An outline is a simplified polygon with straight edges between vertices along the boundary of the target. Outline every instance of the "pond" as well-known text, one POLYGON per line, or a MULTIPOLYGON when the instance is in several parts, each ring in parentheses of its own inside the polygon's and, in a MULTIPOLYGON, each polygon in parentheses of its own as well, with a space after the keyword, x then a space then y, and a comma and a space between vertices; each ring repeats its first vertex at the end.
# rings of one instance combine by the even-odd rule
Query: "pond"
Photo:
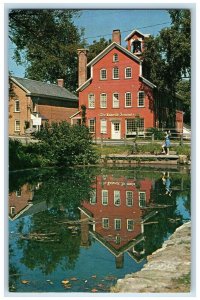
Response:
POLYGON ((127 274, 139 271, 146 262, 146 257, 162 246, 163 242, 181 225, 190 219, 190 172, 189 168, 168 167, 162 166, 162 168, 145 167, 119 168, 99 168, 47 169, 9 173, 9 257, 9 292, 62 292, 66 293, 75 292, 106 293, 115 284, 118 278, 122 278, 127 274))

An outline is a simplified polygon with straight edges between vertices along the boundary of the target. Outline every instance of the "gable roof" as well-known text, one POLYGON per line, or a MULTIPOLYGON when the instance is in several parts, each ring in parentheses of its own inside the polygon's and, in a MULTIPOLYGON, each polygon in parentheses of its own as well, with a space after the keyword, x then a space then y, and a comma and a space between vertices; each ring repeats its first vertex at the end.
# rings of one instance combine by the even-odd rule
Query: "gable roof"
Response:
POLYGON ((144 34, 139 31, 136 29, 135 29, 125 38, 125 42, 126 41, 131 38, 132 35, 133 37, 134 33, 138 33, 144 37, 148 37, 151 35, 149 34, 144 34))
POLYGON ((108 46, 99 54, 91 61, 87 64, 87 67, 94 65, 96 63, 102 58, 109 52, 113 49, 116 48, 124 53, 128 56, 130 57, 139 63, 141 63, 140 59, 135 55, 132 52, 128 51, 128 50, 117 43, 115 42, 114 42, 108 46))
POLYGON ((78 101, 78 97, 76 96, 65 88, 59 86, 55 84, 49 84, 45 82, 33 80, 32 79, 22 78, 13 76, 12 75, 11 80, 24 90, 28 95, 32 96, 36 96, 54 98, 61 100, 63 100, 78 101))

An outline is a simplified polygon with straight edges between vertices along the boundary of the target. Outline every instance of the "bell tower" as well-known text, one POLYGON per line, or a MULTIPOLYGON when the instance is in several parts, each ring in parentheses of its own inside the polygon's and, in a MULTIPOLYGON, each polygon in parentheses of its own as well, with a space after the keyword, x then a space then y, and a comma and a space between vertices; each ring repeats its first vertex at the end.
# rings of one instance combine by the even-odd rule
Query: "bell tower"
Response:
POLYGON ((127 49, 131 52, 139 57, 140 57, 142 53, 144 50, 144 40, 150 36, 149 34, 144 34, 137 30, 133 30, 125 39, 126 42, 127 40, 127 49))

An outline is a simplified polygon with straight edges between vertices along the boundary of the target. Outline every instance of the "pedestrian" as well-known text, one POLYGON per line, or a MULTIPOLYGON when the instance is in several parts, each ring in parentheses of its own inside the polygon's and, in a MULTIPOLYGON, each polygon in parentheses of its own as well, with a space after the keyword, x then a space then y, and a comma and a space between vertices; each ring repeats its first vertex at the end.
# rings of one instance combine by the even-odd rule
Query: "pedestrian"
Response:
POLYGON ((165 133, 165 140, 163 145, 162 146, 162 154, 166 154, 169 155, 170 140, 170 131, 166 132, 165 133))

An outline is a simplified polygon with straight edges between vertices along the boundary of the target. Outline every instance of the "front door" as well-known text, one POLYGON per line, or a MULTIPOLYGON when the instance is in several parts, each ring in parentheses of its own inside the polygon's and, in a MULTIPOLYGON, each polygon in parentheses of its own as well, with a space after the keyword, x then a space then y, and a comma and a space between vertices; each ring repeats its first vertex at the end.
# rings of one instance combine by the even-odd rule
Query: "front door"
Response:
POLYGON ((112 124, 112 137, 110 138, 115 139, 119 139, 121 138, 120 127, 120 122, 118 121, 113 121, 112 124))

